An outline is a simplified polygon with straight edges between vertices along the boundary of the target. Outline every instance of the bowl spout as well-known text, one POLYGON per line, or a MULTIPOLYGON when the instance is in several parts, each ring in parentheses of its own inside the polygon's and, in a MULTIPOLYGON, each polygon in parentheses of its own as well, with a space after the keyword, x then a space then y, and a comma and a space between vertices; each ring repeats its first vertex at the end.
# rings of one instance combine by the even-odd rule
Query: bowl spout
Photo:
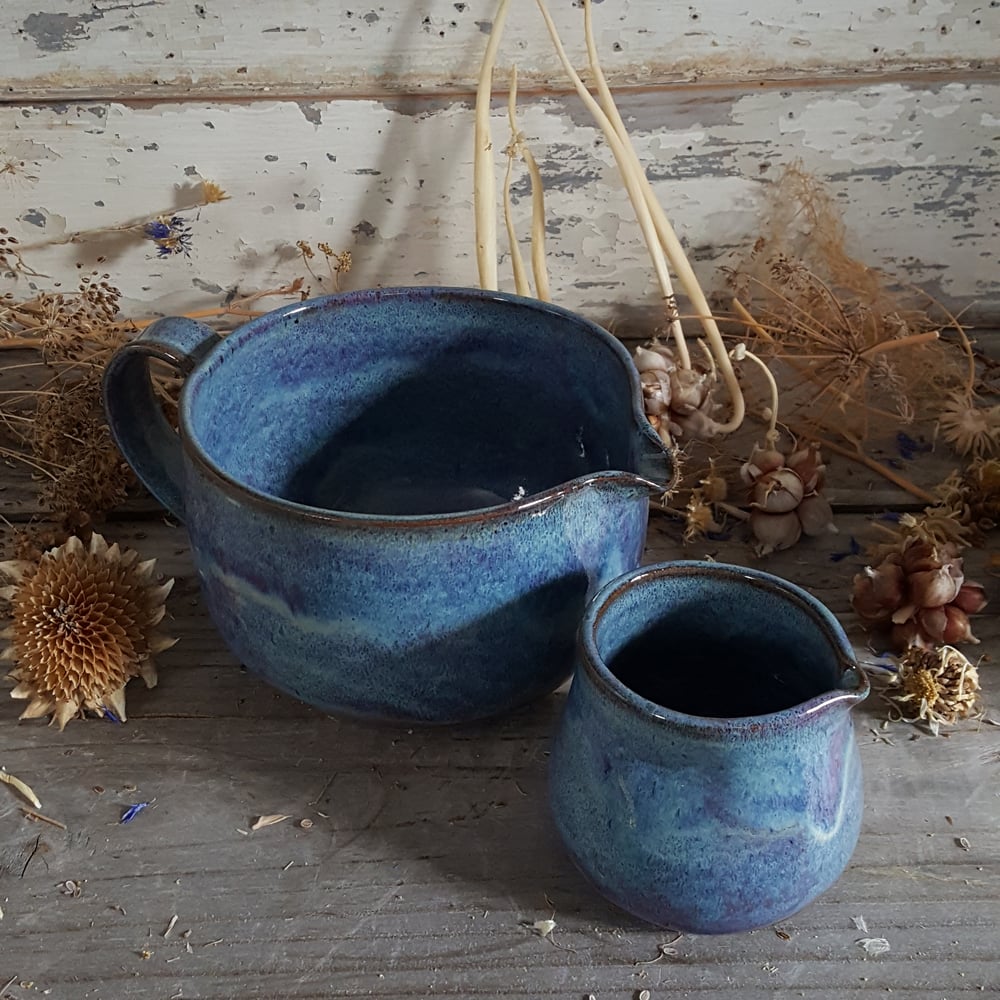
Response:
POLYGON ((634 433, 632 475, 623 478, 623 485, 630 485, 635 489, 650 495, 669 494, 675 487, 679 476, 673 448, 663 442, 643 416, 638 420, 634 433))

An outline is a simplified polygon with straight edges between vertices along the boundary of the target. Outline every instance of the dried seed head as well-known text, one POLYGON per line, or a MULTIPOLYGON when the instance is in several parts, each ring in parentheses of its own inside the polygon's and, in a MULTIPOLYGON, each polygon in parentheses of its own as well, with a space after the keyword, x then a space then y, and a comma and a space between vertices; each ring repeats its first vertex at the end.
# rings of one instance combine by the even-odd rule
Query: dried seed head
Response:
POLYGON ((974 397, 963 393, 955 393, 943 407, 939 419, 942 437, 962 455, 973 455, 979 457, 995 453, 1000 443, 1000 406, 987 407, 977 406, 974 397))
POLYGON ((961 652, 948 645, 932 650, 912 648, 901 658, 896 683, 884 693, 902 720, 909 721, 925 721, 936 732, 940 725, 950 725, 962 719, 976 715, 979 710, 980 683, 977 668, 961 652))
POLYGON ((126 720, 124 687, 132 677, 141 675, 149 688, 157 682, 154 656, 176 642, 155 630, 165 614, 164 602, 174 581, 158 585, 151 580, 155 561, 139 562, 136 551, 121 551, 117 543, 109 547, 102 536, 94 532, 88 548, 76 537, 44 554, 37 563, 17 561, 0 563, 0 570, 15 582, 0 590, 0 596, 11 602, 11 625, 1 634, 10 642, 0 658, 17 661, 9 676, 17 683, 10 696, 29 701, 20 718, 34 718, 49 714, 60 729, 83 709, 101 713, 111 711, 122 721, 126 720))

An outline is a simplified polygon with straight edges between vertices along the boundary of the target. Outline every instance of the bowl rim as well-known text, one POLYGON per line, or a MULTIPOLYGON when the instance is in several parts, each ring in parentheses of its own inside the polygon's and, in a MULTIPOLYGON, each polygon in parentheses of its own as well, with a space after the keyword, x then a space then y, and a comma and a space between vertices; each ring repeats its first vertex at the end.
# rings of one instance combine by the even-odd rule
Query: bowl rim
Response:
POLYGON ((822 602, 798 585, 763 570, 715 561, 677 560, 641 566, 611 581, 596 594, 585 611, 578 633, 578 652, 583 671, 600 695, 653 724, 683 729, 692 734, 710 737, 728 734, 751 735, 804 722, 833 708, 848 708, 865 699, 870 691, 870 683, 839 621, 822 602), (835 688, 789 708, 765 714, 736 717, 697 716, 669 708, 642 696, 621 681, 610 669, 598 649, 596 633, 602 619, 622 595, 662 578, 683 576, 734 579, 767 590, 796 605, 815 621, 833 648, 841 669, 841 680, 851 678, 855 685, 850 688, 835 688))
POLYGON ((504 292, 461 286, 425 285, 365 289, 325 295, 275 309, 241 325, 212 348, 186 377, 180 395, 178 427, 183 452, 200 472, 233 501, 271 513, 279 513, 308 522, 343 526, 417 528, 466 525, 546 511, 564 498, 592 486, 601 487, 632 486, 641 481, 647 483, 646 495, 663 491, 658 484, 643 480, 638 474, 621 470, 599 470, 567 481, 540 492, 489 507, 437 514, 393 515, 331 510, 299 503, 251 487, 229 474, 213 461, 201 445, 191 424, 192 399, 200 381, 206 378, 208 369, 246 340, 295 314, 361 305, 371 307, 391 298, 446 299, 502 303, 557 317, 588 331, 608 348, 623 369, 629 384, 634 430, 648 447, 659 448, 668 462, 673 482, 677 479, 677 468, 670 458, 671 450, 662 442, 645 417, 640 377, 625 346, 601 325, 573 311, 545 301, 504 292))

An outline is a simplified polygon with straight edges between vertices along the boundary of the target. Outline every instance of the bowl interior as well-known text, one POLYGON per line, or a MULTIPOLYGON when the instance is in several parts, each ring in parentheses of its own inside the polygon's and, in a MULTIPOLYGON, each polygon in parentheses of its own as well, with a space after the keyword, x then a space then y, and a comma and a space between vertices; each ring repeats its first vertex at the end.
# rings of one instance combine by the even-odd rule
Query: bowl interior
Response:
POLYGON ((219 470, 259 493, 326 510, 397 515, 439 513, 483 508, 536 494, 578 477, 604 470, 632 470, 635 421, 629 368, 619 345, 590 322, 544 304, 460 290, 411 289, 338 296, 273 313, 236 330, 188 382, 187 432, 219 470))
POLYGON ((619 587, 600 609, 592 635, 604 676, 658 706, 687 715, 710 718, 738 718, 764 715, 792 708, 837 688, 843 672, 842 661, 825 615, 780 579, 717 564, 696 564, 688 568, 638 575, 630 586, 619 587))

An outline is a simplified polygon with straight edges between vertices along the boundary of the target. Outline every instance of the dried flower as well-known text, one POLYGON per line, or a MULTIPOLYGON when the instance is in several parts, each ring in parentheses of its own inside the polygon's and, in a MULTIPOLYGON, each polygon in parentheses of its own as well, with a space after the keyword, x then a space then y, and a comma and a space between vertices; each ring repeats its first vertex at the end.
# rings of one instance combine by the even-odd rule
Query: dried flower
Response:
POLYGON ((722 532, 722 527, 717 521, 712 507, 705 496, 702 487, 697 487, 692 490, 684 512, 685 518, 685 527, 682 538, 686 544, 711 532, 722 532))
POLYGON ((123 812, 119 820, 119 824, 128 824, 142 811, 147 808, 150 804, 149 802, 139 802, 127 807, 123 812))
POLYGON ((1000 521, 1000 458, 974 458, 961 472, 954 472, 934 490, 940 502, 936 507, 926 509, 925 516, 932 515, 940 519, 950 519, 956 526, 954 530, 972 542, 980 542, 1000 521))
POLYGON ((205 204, 210 204, 229 199, 229 195, 215 182, 208 180, 202 180, 202 199, 205 204))
POLYGON ((1000 405, 989 407, 977 406, 974 395, 964 392, 955 392, 942 407, 939 419, 942 437, 962 455, 972 455, 979 457, 994 453, 1000 445, 1000 405))
POLYGON ((165 257, 181 254, 185 256, 190 254, 192 235, 190 225, 183 217, 175 215, 168 216, 162 215, 143 226, 143 235, 157 246, 157 257, 165 257))
POLYGON ((962 719, 978 714, 980 685, 977 667, 955 648, 946 645, 932 650, 910 648, 900 660, 899 671, 891 685, 882 693, 898 714, 898 719, 909 722, 925 721, 936 734, 941 725, 951 725, 962 719))
POLYGON ((958 547, 950 542, 939 544, 916 535, 904 535, 896 548, 884 546, 882 558, 855 576, 851 604, 865 625, 888 631, 890 647, 901 651, 910 646, 932 648, 942 643, 979 642, 972 633, 969 616, 982 610, 986 603, 984 588, 979 584, 966 581, 958 547))
POLYGON ((9 676, 17 683, 10 696, 29 701, 20 718, 35 718, 49 714, 60 729, 83 709, 102 714, 108 709, 125 722, 125 685, 133 676, 141 676, 149 688, 157 682, 154 656, 176 642, 155 630, 165 614, 164 602, 174 581, 158 585, 152 581, 155 559, 140 563, 134 550, 121 551, 117 543, 109 547, 102 536, 94 532, 87 549, 75 535, 64 544, 45 553, 38 562, 12 561, 0 563, 0 571, 15 582, 0 590, 0 597, 10 602, 12 624, 0 634, 9 642, 0 659, 17 661, 9 676))
MULTIPOLYGON (((754 244, 750 256, 729 277, 735 294, 754 318, 755 352, 783 360, 785 413, 807 415, 810 426, 838 434, 847 429, 851 444, 862 445, 872 429, 884 426, 885 418, 896 416, 901 424, 911 423, 918 411, 937 405, 943 394, 962 384, 963 352, 950 338, 940 338, 941 321, 919 305, 885 274, 848 254, 848 236, 838 205, 828 191, 799 164, 789 164, 772 188, 767 230, 754 244)), ((947 317, 948 325, 963 333, 954 317, 947 317)))

